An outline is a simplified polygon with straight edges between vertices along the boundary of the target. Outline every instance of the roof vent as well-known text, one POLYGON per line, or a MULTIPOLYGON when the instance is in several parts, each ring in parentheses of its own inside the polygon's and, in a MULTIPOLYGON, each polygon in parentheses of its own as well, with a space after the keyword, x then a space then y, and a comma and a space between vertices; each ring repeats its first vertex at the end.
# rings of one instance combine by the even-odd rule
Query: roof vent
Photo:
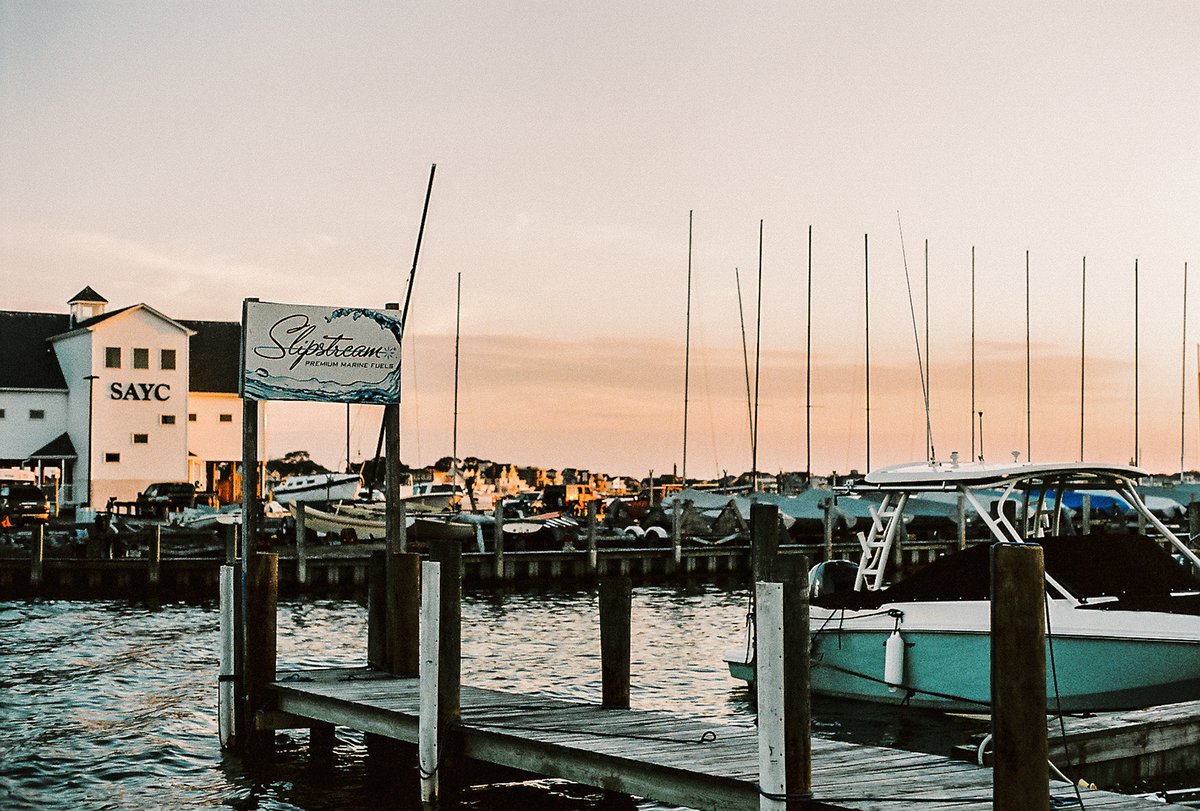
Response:
POLYGON ((72 329, 80 323, 103 314, 107 300, 88 286, 71 298, 68 303, 71 309, 71 323, 72 329))

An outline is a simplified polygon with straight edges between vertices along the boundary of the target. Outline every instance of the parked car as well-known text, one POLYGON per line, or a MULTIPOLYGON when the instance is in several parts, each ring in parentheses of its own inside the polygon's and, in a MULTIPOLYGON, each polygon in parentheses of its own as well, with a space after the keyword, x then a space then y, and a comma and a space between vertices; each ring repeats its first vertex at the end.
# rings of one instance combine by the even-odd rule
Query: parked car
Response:
POLYGON ((162 482, 151 484, 137 496, 136 507, 138 515, 150 515, 163 516, 167 513, 194 507, 196 491, 194 484, 186 482, 162 482))
POLYGON ((0 527, 6 528, 48 522, 50 507, 48 496, 36 485, 21 483, 2 483, 0 487, 0 527))

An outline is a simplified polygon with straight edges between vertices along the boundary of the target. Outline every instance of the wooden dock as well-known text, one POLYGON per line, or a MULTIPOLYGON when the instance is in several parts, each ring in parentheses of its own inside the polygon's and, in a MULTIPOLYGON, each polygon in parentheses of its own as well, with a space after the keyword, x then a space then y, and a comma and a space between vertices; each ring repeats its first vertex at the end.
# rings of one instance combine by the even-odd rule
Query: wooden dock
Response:
MULTIPOLYGON (((604 708, 600 705, 462 686, 461 723, 457 730, 465 756, 474 760, 700 810, 724 811, 760 809, 758 734, 752 725, 682 717, 658 711, 604 708)), ((813 739, 813 809, 859 809, 881 811, 919 808, 992 809, 992 770, 934 755, 813 739)), ((366 668, 281 672, 269 688, 271 725, 300 727, 333 724, 412 744, 418 741, 419 681, 366 668)), ((1146 809, 1162 807, 1157 803, 1103 791, 1083 790, 1084 807, 1096 809, 1146 809)), ((1074 788, 1062 783, 1053 786, 1054 797, 1074 800, 1074 788)))

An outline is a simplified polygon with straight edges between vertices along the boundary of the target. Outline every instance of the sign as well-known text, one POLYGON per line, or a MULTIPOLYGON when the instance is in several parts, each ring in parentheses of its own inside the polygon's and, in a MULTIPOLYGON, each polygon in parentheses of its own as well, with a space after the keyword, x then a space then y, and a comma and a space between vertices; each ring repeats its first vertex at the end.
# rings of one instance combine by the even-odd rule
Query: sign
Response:
POLYGON ((400 341, 403 325, 398 312, 353 308, 340 308, 245 301, 243 322, 242 397, 252 400, 290 400, 382 404, 392 404, 400 402, 400 341))
POLYGON ((113 382, 110 386, 110 400, 149 400, 166 401, 170 399, 170 385, 163 383, 129 383, 113 382))

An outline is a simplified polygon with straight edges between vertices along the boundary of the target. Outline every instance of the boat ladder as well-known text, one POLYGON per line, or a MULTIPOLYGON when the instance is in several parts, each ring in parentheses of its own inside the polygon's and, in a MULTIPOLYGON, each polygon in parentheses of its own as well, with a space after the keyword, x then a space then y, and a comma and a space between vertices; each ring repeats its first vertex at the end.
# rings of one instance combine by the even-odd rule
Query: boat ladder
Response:
POLYGON ((896 498, 895 506, 890 505, 894 494, 885 495, 878 509, 872 504, 869 508, 872 520, 871 528, 865 536, 861 531, 857 535, 862 551, 855 582, 855 590, 878 590, 883 584, 883 578, 900 523, 903 519, 903 511, 908 497, 908 493, 900 493, 896 498))

